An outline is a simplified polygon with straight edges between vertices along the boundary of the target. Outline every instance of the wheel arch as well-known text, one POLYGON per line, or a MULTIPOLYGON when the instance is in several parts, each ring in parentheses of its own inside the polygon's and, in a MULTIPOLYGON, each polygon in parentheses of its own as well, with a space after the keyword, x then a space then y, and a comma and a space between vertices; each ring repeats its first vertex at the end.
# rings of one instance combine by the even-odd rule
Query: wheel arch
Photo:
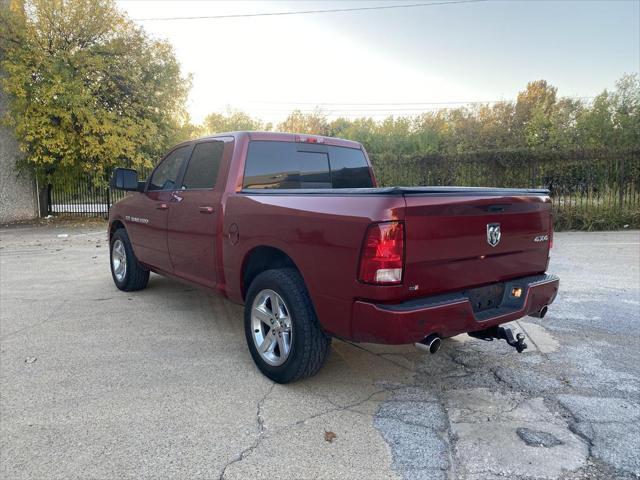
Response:
POLYGON ((112 222, 109 228, 109 239, 112 239, 111 238, 116 231, 121 228, 126 230, 126 228, 124 224, 121 220, 117 219, 113 221, 112 222))
POLYGON ((241 277, 241 291, 242 299, 246 300, 246 294, 253 279, 262 272, 273 269, 284 268, 292 268, 296 270, 302 278, 302 273, 291 257, 281 249, 275 247, 262 245, 253 248, 246 254, 242 264, 241 277))

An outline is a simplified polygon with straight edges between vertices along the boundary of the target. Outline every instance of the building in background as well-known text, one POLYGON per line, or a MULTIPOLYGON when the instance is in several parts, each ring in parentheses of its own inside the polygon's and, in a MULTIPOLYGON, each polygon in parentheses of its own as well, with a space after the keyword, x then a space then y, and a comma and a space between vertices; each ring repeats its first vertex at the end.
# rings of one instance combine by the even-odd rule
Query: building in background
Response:
MULTIPOLYGON (((20 154, 18 144, 12 131, 0 123, 0 224, 32 219, 38 216, 38 205, 36 184, 33 176, 16 168, 16 162, 20 154)), ((8 106, 8 99, 3 89, 0 87, 0 119, 5 117, 8 106)))

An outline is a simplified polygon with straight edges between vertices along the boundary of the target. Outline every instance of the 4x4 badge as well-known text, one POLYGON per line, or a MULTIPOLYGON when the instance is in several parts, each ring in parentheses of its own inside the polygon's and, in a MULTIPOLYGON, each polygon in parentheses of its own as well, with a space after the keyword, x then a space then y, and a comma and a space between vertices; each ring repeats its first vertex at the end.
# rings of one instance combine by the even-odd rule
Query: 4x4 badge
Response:
POLYGON ((500 223, 492 223, 487 225, 487 243, 493 247, 497 246, 500 241, 501 237, 500 223))

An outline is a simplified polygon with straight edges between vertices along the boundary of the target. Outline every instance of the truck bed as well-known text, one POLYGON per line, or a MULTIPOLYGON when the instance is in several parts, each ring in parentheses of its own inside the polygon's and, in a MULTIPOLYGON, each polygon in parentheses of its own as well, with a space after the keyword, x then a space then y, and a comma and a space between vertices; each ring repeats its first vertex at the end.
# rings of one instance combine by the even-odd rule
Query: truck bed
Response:
POLYGON ((396 186, 396 187, 359 188, 293 189, 244 189, 240 192, 255 195, 472 195, 477 196, 492 195, 548 195, 550 190, 544 189, 525 189, 505 188, 483 187, 461 187, 439 186, 409 187, 396 186))
MULTIPOLYGON (((286 252, 300 269, 307 284, 322 323, 326 330, 338 336, 351 337, 351 330, 345 330, 350 321, 354 299, 390 305, 487 285, 545 272, 548 260, 549 242, 536 242, 534 238, 549 235, 551 227, 551 204, 547 189, 527 189, 458 187, 390 187, 384 188, 315 189, 244 189, 229 198, 227 210, 250 243, 269 243, 286 252), (357 280, 358 262, 365 233, 369 224, 392 220, 405 222, 405 261, 402 285, 385 286, 367 285, 357 280), (500 242, 492 247, 487 240, 487 229, 489 224, 500 224, 502 235, 500 242)), ((236 265, 240 260, 228 259, 223 264, 236 265)), ((239 272, 229 270, 227 278, 234 278, 239 272)), ((222 249, 232 256, 235 249, 222 249)))

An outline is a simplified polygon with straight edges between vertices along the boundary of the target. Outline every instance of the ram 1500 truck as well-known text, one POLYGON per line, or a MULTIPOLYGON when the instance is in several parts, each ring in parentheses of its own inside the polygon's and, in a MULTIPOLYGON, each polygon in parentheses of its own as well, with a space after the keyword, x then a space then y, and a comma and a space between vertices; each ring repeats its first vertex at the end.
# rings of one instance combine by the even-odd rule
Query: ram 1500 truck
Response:
POLYGON ((442 339, 466 332, 484 339, 503 337, 517 348, 525 348, 521 338, 515 339, 499 325, 527 315, 542 316, 558 294, 559 279, 546 273, 552 241, 551 205, 547 190, 447 187, 406 187, 378 188, 365 149, 357 142, 319 136, 261 132, 231 132, 178 144, 160 161, 146 181, 139 181, 135 170, 115 169, 111 187, 133 192, 112 206, 109 216, 110 261, 113 280, 119 289, 129 291, 146 288, 150 271, 184 280, 219 293, 244 306, 244 326, 249 350, 258 368, 269 378, 284 383, 315 374, 327 358, 332 337, 358 342, 415 345, 434 352, 442 339))

